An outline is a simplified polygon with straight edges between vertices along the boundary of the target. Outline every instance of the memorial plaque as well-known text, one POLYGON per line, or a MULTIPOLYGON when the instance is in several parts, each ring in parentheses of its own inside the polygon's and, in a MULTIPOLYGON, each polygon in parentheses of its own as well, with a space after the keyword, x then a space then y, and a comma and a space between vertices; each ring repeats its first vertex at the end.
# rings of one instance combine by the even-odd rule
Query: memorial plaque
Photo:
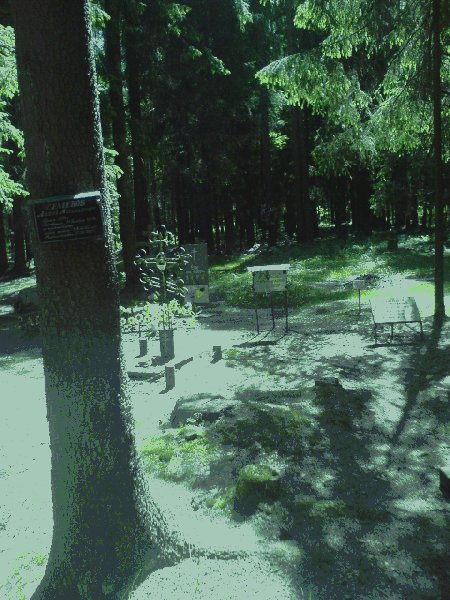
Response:
POLYGON ((183 247, 185 250, 189 261, 184 270, 183 275, 183 279, 188 291, 186 295, 186 301, 193 303, 209 303, 208 270, 208 262, 207 243, 202 244, 184 244, 183 247))
POLYGON ((274 265, 268 265, 270 266, 258 267, 249 267, 248 270, 253 274, 253 288, 256 293, 268 293, 278 291, 285 291, 287 284, 287 272, 290 265, 282 265, 278 268, 274 265))
POLYGON ((360 290, 366 290, 370 287, 368 282, 366 280, 362 279, 355 279, 357 280, 353 280, 353 289, 360 290))
POLYGON ((104 232, 102 211, 100 203, 100 192, 95 191, 81 194, 54 197, 31 201, 38 238, 40 242, 44 243, 68 241, 89 238, 103 238, 104 232))
POLYGON ((200 285, 189 285, 185 287, 187 288, 187 293, 185 298, 188 302, 200 304, 205 304, 209 303, 209 287, 200 285))

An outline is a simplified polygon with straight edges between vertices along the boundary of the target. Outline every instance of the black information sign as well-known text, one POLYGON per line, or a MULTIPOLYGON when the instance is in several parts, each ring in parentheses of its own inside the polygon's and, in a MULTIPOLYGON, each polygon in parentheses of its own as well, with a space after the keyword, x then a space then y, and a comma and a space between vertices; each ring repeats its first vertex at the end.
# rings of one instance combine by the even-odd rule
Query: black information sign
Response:
POLYGON ((98 191, 80 194, 54 197, 32 201, 34 215, 39 241, 45 243, 75 240, 94 237, 95 238, 103 237, 104 231, 102 213, 100 202, 100 195, 98 191))

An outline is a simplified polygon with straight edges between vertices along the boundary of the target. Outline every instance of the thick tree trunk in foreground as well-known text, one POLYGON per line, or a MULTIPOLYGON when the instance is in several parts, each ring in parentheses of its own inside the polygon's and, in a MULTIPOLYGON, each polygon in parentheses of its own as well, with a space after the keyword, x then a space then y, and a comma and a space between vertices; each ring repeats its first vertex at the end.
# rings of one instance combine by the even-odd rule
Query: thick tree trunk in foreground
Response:
POLYGON ((434 126, 433 141, 435 176, 435 318, 441 318, 445 316, 444 292, 444 259, 443 255, 444 235, 444 218, 443 195, 444 191, 442 149, 441 79, 441 56, 440 37, 441 25, 440 0, 433 0, 433 122, 434 126))
POLYGON ((150 520, 159 518, 153 506, 151 517, 139 474, 126 399, 120 339, 118 286, 113 254, 108 200, 106 196, 102 145, 93 62, 90 49, 89 0, 39 0, 15 0, 16 46, 28 172, 28 184, 31 198, 43 198, 61 194, 71 194, 100 189, 106 224, 105 238, 40 244, 33 232, 33 247, 40 300, 47 409, 52 460, 51 473, 54 527, 52 545, 45 575, 32 600, 102 600, 123 598, 122 592, 132 581, 158 535, 150 536, 150 520))
POLYGON ((134 217, 134 197, 132 191, 132 181, 131 170, 128 158, 130 153, 127 142, 127 136, 123 90, 123 81, 121 65, 120 22, 121 14, 119 0, 105 0, 105 10, 111 17, 106 26, 105 33, 105 54, 109 77, 109 92, 112 114, 111 118, 114 148, 117 152, 116 163, 122 171, 122 175, 117 182, 117 189, 120 196, 119 209, 120 238, 122 243, 122 252, 127 285, 134 285, 137 280, 133 264, 136 248, 136 237, 134 217))

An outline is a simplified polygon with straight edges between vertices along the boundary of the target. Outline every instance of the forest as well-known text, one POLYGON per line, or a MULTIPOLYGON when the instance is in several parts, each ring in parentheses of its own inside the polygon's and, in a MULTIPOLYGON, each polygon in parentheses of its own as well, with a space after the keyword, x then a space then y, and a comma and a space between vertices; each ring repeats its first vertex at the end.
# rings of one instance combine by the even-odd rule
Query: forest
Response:
MULTIPOLYGON (((430 232, 439 219, 448 219, 449 104, 448 7, 442 2, 440 61, 433 54, 432 2, 312 1, 253 0, 193 1, 184 3, 107 0, 93 3, 92 21, 102 127, 114 221, 115 246, 123 252, 123 271, 129 279, 137 244, 162 223, 177 235, 180 243, 207 242, 209 253, 231 255, 260 243, 272 246, 286 237, 300 243, 320 237, 323 228, 350 229, 359 236, 393 227, 399 232, 430 232), (441 116, 440 132, 433 127, 437 109, 441 116)), ((32 253, 20 211, 27 193, 24 178, 24 153, 14 52, 14 29, 4 25, 1 31, 1 118, 0 273, 10 268, 22 274, 32 253)))
POLYGON ((244 600, 342 600, 445 600, 450 574, 447 559, 450 476, 448 424, 450 336, 450 9, 443 0, 33 0, 0 0, 0 401, 0 597, 9 600, 244 600))

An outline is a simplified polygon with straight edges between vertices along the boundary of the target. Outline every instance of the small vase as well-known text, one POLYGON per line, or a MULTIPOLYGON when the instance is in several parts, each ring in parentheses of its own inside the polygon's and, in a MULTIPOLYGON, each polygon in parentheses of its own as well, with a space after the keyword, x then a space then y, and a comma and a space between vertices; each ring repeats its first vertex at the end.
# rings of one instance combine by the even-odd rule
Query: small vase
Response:
POLYGON ((164 330, 159 330, 160 352, 163 362, 167 362, 174 358, 174 329, 166 329, 164 330))

